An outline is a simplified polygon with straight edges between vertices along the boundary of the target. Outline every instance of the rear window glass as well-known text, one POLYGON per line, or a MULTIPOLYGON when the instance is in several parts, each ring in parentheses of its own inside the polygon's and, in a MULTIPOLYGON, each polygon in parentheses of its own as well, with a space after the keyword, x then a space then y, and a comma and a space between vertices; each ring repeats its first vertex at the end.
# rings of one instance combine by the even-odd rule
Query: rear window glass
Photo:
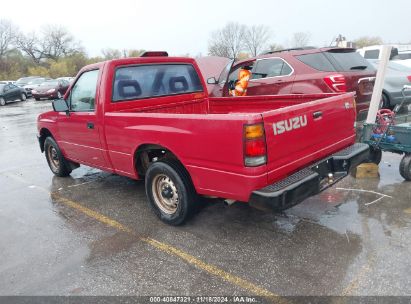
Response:
POLYGON ((337 70, 334 67, 331 63, 323 53, 311 53, 313 54, 308 54, 296 56, 296 58, 304 63, 309 66, 319 71, 323 71, 332 72, 337 70))
POLYGON ((146 65, 121 67, 116 70, 114 80, 112 101, 121 101, 171 95, 198 92, 203 90, 200 80, 193 66, 189 64, 159 64, 157 65, 146 65))
POLYGON ((342 72, 352 71, 371 70, 375 69, 369 64, 367 60, 363 58, 360 54, 354 51, 336 50, 331 50, 333 51, 328 51, 324 53, 330 60, 336 68, 336 70, 342 72))
POLYGON ((381 52, 377 49, 373 50, 368 50, 364 52, 364 58, 369 59, 378 59, 379 57, 379 53, 381 52))

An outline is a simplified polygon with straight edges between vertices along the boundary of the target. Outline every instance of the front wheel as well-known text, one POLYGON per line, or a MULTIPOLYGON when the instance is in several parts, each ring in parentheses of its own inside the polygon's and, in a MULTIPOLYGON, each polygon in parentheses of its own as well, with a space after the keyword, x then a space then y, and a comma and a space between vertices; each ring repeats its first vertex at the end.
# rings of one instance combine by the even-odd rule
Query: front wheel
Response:
POLYGON ((401 161, 399 170, 401 175, 405 180, 410 181, 411 181, 411 154, 406 154, 401 161))
POLYGON ((57 91, 57 99, 61 99, 62 97, 62 95, 60 91, 57 91))
POLYGON ((184 167, 178 162, 174 160, 162 160, 152 164, 148 169, 146 174, 145 183, 146 194, 150 204, 157 216, 164 222, 171 225, 178 225, 182 224, 193 215, 197 197, 194 187, 188 174, 184 167))
POLYGON ((49 166, 52 172, 57 176, 61 177, 65 177, 70 174, 72 170, 69 165, 68 162, 63 155, 60 149, 55 140, 51 137, 47 137, 44 144, 44 149, 46 158, 49 166))
POLYGON ((21 100, 22 101, 26 101, 27 97, 25 93, 21 93, 20 101, 21 100))
POLYGON ((4 98, 0 98, 0 106, 2 106, 6 105, 6 102, 4 98))

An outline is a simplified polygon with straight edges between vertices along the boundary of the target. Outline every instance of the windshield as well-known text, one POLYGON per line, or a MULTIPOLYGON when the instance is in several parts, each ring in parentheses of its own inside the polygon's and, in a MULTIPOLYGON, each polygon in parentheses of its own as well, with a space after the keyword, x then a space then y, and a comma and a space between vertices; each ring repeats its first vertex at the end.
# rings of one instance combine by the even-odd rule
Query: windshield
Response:
POLYGON ((56 86, 58 85, 58 81, 45 81, 47 82, 43 82, 42 81, 41 86, 56 86))
POLYGON ((40 84, 45 81, 43 80, 45 79, 37 79, 33 80, 27 83, 30 84, 40 84))
POLYGON ((20 78, 22 79, 18 79, 16 82, 17 85, 26 85, 29 81, 31 79, 24 78, 20 78))

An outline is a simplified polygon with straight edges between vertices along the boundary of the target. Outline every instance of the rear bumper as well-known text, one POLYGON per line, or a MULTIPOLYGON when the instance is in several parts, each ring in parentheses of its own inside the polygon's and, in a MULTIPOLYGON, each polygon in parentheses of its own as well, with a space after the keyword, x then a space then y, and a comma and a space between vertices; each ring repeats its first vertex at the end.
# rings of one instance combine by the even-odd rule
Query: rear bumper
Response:
POLYGON ((289 208, 301 202, 309 197, 319 193, 337 182, 349 174, 350 169, 356 166, 368 158, 369 152, 369 145, 361 143, 357 143, 336 153, 327 158, 320 161, 293 174, 285 179, 253 192, 249 202, 251 206, 262 209, 270 209, 278 211, 289 208))

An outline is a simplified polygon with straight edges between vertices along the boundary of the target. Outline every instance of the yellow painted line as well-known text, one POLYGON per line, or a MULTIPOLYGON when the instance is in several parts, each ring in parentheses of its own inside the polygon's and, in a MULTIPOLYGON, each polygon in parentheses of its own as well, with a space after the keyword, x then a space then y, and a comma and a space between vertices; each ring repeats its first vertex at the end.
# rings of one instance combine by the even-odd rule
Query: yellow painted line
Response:
POLYGON ((287 303, 276 294, 257 285, 223 270, 217 267, 207 263, 177 248, 172 246, 148 237, 142 237, 129 228, 118 222, 110 218, 71 200, 65 198, 55 193, 52 193, 52 198, 61 203, 81 212, 86 215, 106 225, 121 231, 132 234, 144 242, 166 253, 180 258, 186 262, 223 280, 231 283, 245 290, 249 290, 254 294, 258 296, 273 298, 276 298, 276 303, 287 303))
POLYGON ((411 208, 406 208, 408 209, 403 210, 404 213, 411 214, 411 208))

